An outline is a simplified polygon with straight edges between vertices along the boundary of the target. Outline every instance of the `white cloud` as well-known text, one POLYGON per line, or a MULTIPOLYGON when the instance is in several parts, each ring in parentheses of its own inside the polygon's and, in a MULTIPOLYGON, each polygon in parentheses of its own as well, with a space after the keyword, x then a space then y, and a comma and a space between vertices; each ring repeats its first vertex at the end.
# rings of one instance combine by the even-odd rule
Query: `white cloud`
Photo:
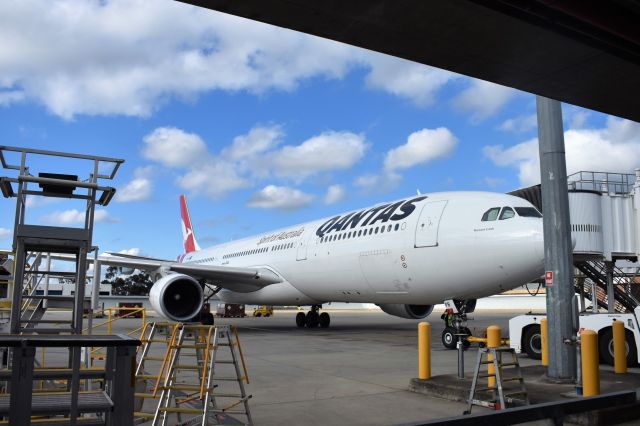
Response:
POLYGON ((118 253, 122 254, 133 255, 131 256, 136 256, 140 255, 141 249, 139 248, 131 248, 127 249, 123 249, 119 251, 118 252, 118 253))
MULTIPOLYGON (((568 175, 583 170, 589 171, 632 172, 637 167, 640 156, 640 123, 609 117, 607 121, 606 127, 598 129, 570 129, 564 132, 567 169, 568 175)), ((538 139, 534 138, 508 148, 498 145, 487 146, 483 148, 484 155, 492 161, 495 165, 503 167, 508 166, 517 168, 521 185, 526 186, 540 183, 538 139)))
POLYGON ((197 135, 193 133, 189 133, 177 128, 171 127, 160 127, 144 137, 143 156, 150 160, 158 162, 168 167, 182 167, 189 166, 202 159, 202 157, 207 155, 207 147, 203 140, 197 135))
POLYGON ((364 135, 343 131, 327 131, 311 138, 296 146, 285 146, 264 159, 260 158, 260 167, 265 168, 269 172, 282 177, 289 177, 298 180, 302 180, 317 173, 350 168, 362 158, 367 147, 364 135))
POLYGON ((425 163, 446 156, 452 152, 458 142, 457 138, 446 128, 441 127, 436 129, 425 129, 412 133, 408 138, 406 143, 387 152, 384 162, 384 166, 385 170, 390 171, 409 168, 419 164, 425 163))
POLYGON ((26 201, 26 207, 38 207, 62 202, 62 199, 58 198, 38 196, 34 195, 28 195, 26 201))
POLYGON ((299 190, 282 186, 269 185, 252 195, 247 204, 247 207, 271 209, 277 209, 289 211, 296 210, 305 207, 310 204, 314 197, 299 190))
POLYGON ((366 193, 384 193, 392 191, 398 187, 402 180, 402 176, 394 172, 387 171, 380 174, 365 174, 355 179, 354 184, 356 186, 366 193))
POLYGON ((509 119, 505 120, 499 127, 500 130, 510 132, 519 133, 523 133, 531 130, 537 128, 537 114, 535 113, 527 115, 522 115, 509 119))
POLYGON ((570 128, 576 129, 584 127, 590 115, 588 111, 579 110, 574 112, 570 116, 570 128))
POLYGON ((280 126, 276 125, 270 126, 258 126, 251 129, 248 134, 236 136, 233 141, 232 145, 226 148, 222 151, 221 155, 232 160, 240 160, 266 152, 276 147, 279 143, 284 134, 280 126))
POLYGON ((0 37, 12 41, 0 44, 0 105, 30 100, 40 103, 55 115, 71 120, 76 114, 148 116, 172 99, 191 99, 210 90, 242 91, 261 93, 270 90, 294 90, 302 80, 317 77, 339 79, 355 68, 370 69, 366 78, 368 86, 407 98, 421 105, 433 102, 435 92, 454 76, 450 73, 320 38, 172 1, 118 0, 59 0, 55 2, 44 0, 6 0, 0 3, 0 37))
POLYGON ((234 164, 223 161, 213 157, 207 157, 207 159, 194 165, 189 171, 177 178, 177 185, 181 188, 195 194, 203 194, 215 199, 221 198, 227 193, 250 185, 249 181, 238 174, 234 164))
MULTIPOLYGON (((71 209, 67 210, 53 212, 42 217, 43 222, 58 226, 66 226, 84 224, 85 218, 85 212, 75 209, 71 209)), ((118 221, 111 217, 106 210, 99 209, 94 212, 94 223, 114 223, 118 221)))
POLYGON ((12 231, 6 228, 4 228, 0 227, 0 240, 8 239, 12 234, 12 231))
POLYGON ((471 114, 471 122, 478 123, 498 112, 517 92, 513 89, 482 80, 472 80, 470 86, 454 98, 453 103, 455 108, 471 114))
POLYGON ((119 202, 127 202, 148 200, 152 194, 153 184, 150 175, 153 171, 153 166, 148 166, 146 167, 139 167, 134 172, 134 178, 116 192, 115 200, 119 202))
POLYGON ((345 197, 346 193, 344 187, 340 185, 332 185, 328 187, 327 192, 324 198, 324 203, 328 205, 336 203, 340 201, 345 197))
POLYGON ((366 76, 366 84, 371 87, 384 90, 394 95, 409 99, 419 106, 426 106, 434 103, 436 91, 453 79, 461 77, 448 71, 385 55, 373 54, 370 59, 372 66, 371 72, 366 76))
POLYGON ((2 86, 0 84, 0 106, 8 106, 14 103, 16 103, 24 100, 26 96, 24 92, 16 90, 1 90, 2 86))
MULTIPOLYGON (((292 179, 298 182, 320 173, 349 168, 362 158, 367 148, 364 136, 346 131, 328 131, 312 137, 298 145, 289 145, 277 148, 285 134, 279 125, 253 127, 247 134, 235 137, 232 143, 217 154, 211 153, 206 144, 198 135, 175 128, 158 128, 144 138, 145 146, 143 150, 145 157, 164 165, 182 170, 176 179, 177 187, 195 194, 202 194, 217 199, 232 191, 251 186, 261 179, 274 176, 292 179)), ((145 173, 139 172, 133 182, 128 183, 133 187, 124 187, 121 201, 131 200, 140 186, 151 191, 151 182, 145 173), (128 188, 133 191, 125 192, 128 188)))

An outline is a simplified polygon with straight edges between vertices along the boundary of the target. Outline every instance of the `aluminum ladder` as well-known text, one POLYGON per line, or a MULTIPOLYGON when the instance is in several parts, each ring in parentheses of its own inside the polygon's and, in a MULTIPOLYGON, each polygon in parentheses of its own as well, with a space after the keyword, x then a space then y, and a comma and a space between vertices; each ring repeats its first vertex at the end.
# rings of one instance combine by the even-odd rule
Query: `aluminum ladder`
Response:
POLYGON ((244 384, 249 382, 245 363, 236 327, 230 326, 219 326, 184 324, 172 338, 161 371, 164 376, 164 382, 157 387, 161 391, 159 403, 152 424, 165 426, 172 413, 176 415, 180 424, 199 424, 203 426, 218 424, 253 424, 248 401, 251 397, 246 391, 244 384), (182 421, 182 415, 194 415, 186 422, 182 421), (247 421, 239 422, 234 416, 244 416, 247 421), (188 363, 195 356, 196 362, 188 363), (194 350, 190 354, 187 349, 194 350))
POLYGON ((134 409, 134 417, 138 423, 152 420, 155 416, 155 411, 157 407, 157 400, 149 404, 145 404, 145 401, 158 399, 157 390, 162 376, 161 365, 157 363, 164 363, 169 346, 175 335, 182 325, 181 323, 151 322, 144 325, 142 330, 140 339, 142 343, 138 350, 138 358, 135 371, 135 388, 136 386, 134 409), (152 354, 159 351, 151 351, 160 345, 162 348, 163 357, 152 354), (153 405, 153 410, 149 411, 144 411, 145 406, 153 405), (161 335, 163 330, 166 331, 164 339, 161 335), (155 371, 158 374, 151 374, 155 371))
POLYGON ((507 404, 517 405, 527 405, 530 403, 524 380, 517 356, 514 349, 506 347, 490 348, 485 347, 478 350, 476 366, 468 401, 468 406, 464 414, 470 414, 473 405, 482 406, 498 410, 507 408, 507 404), (482 388, 478 388, 478 380, 484 378, 491 378, 492 376, 495 380, 494 386, 482 388), (491 392, 491 399, 487 400, 476 399, 476 392, 491 392), (507 389, 504 384, 509 382, 518 382, 518 389, 507 389), (484 365, 493 365, 494 369, 494 373, 482 372, 484 365), (504 372, 508 369, 514 370, 515 375, 508 377, 504 377, 504 372), (503 355, 507 353, 511 355, 511 362, 503 362, 503 355))

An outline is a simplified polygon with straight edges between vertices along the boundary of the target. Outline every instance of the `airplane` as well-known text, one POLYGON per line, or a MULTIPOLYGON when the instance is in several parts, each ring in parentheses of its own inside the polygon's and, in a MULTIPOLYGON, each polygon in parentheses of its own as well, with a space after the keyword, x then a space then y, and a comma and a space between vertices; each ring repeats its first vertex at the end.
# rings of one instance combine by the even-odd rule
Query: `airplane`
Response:
POLYGON ((544 271, 542 214, 526 200, 511 195, 486 192, 440 192, 414 196, 264 233, 202 249, 197 242, 184 194, 180 198, 184 253, 175 261, 116 254, 101 257, 102 263, 152 271, 155 282, 150 292, 150 303, 159 314, 176 321, 187 321, 198 317, 205 297, 204 287, 210 285, 223 303, 289 306, 311 306, 307 313, 299 312, 296 317, 297 327, 330 327, 330 317, 327 312, 319 313, 322 305, 331 302, 375 303, 387 314, 408 319, 418 319, 429 316, 435 304, 447 301, 456 320, 448 319, 443 338, 446 347, 455 348, 454 334, 462 329, 465 314, 473 311, 476 299, 499 293, 538 279, 544 271))

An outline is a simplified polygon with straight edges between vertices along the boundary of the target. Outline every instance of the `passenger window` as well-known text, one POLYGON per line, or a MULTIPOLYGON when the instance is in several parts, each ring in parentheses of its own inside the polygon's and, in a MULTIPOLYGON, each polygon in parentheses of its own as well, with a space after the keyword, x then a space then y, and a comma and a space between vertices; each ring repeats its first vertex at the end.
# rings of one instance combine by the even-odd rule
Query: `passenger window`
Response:
POLYGON ((502 220, 509 219, 515 216, 515 213, 513 209, 509 207, 504 207, 500 215, 499 220, 502 220))
POLYGON ((490 209, 484 213, 481 220, 484 221, 495 221, 498 217, 498 215, 500 211, 500 207, 495 207, 490 209))

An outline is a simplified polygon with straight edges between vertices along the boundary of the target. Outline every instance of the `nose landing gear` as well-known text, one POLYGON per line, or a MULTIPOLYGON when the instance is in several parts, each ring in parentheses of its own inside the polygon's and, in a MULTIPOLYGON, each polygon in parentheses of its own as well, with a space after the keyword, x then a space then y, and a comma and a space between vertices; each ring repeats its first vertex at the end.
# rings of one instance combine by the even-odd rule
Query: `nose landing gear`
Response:
POLYGON ((463 336, 471 336, 471 330, 466 326, 467 320, 466 314, 474 311, 476 299, 463 301, 455 300, 449 300, 445 301, 446 310, 441 317, 445 323, 445 328, 442 333, 442 342, 444 347, 451 350, 456 349, 456 345, 459 337, 462 337, 463 346, 466 348, 470 346, 470 342, 463 336))
POLYGON ((319 313, 319 309, 321 308, 321 305, 313 305, 310 311, 306 313, 300 312, 296 315, 296 325, 301 328, 305 327, 310 328, 315 328, 319 326, 322 328, 327 328, 330 324, 330 316, 327 312, 319 313))

